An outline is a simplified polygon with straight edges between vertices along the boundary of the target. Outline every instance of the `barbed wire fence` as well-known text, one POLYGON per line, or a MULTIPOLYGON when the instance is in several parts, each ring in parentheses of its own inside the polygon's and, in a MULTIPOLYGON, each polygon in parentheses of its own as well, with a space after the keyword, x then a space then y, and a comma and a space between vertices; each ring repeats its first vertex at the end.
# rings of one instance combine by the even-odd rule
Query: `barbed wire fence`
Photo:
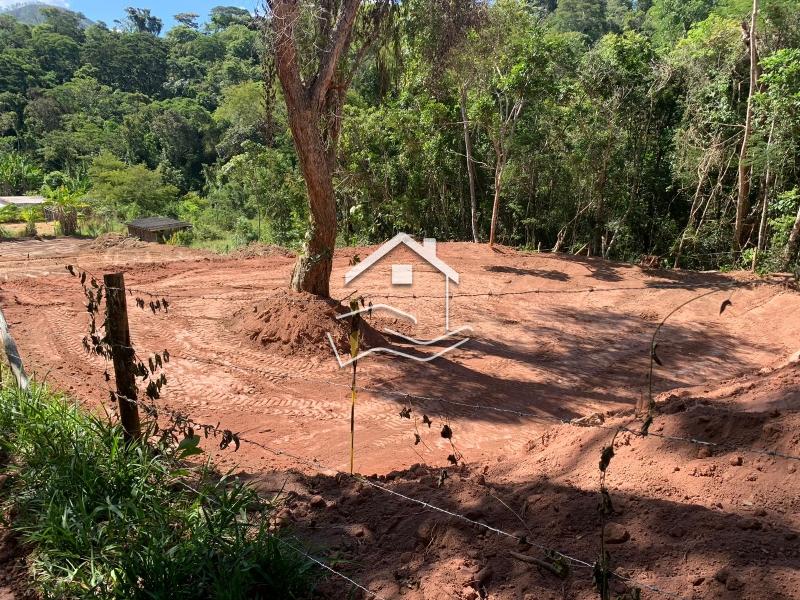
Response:
MULTIPOLYGON (((173 425, 170 434, 194 435, 195 430, 221 438, 220 448, 232 446, 237 450, 242 443, 251 445, 271 454, 290 458, 297 463, 318 471, 327 471, 343 477, 350 477, 364 485, 454 519, 458 519, 495 534, 520 542, 524 542, 545 552, 546 558, 562 560, 575 567, 593 569, 596 573, 599 565, 603 569, 602 552, 600 561, 590 562, 561 552, 533 539, 529 539, 468 517, 459 513, 400 492, 357 474, 349 474, 325 464, 316 459, 309 459, 240 435, 219 425, 199 423, 187 414, 155 406, 156 399, 148 395, 147 399, 120 398, 141 407, 153 419, 166 416, 173 425)), ((615 431, 614 436, 623 431, 637 437, 651 436, 671 441, 758 454, 791 460, 800 460, 800 456, 786 454, 774 449, 754 449, 694 438, 674 436, 648 431, 649 426, 636 430, 627 425, 615 426, 579 419, 571 419, 488 405, 474 404, 446 398, 413 394, 400 390, 369 386, 356 386, 359 391, 411 401, 430 402, 478 411, 491 411, 580 427, 593 427, 615 431)), ((149 307, 155 313, 160 310, 168 311, 170 303, 166 298, 197 298, 210 299, 214 296, 181 295, 129 287, 129 294, 142 294, 151 299, 148 304, 137 297, 136 305, 145 310, 149 307)), ((305 556, 319 566, 375 598, 380 596, 306 551, 305 556)), ((608 571, 605 576, 618 578, 633 589, 646 589, 669 597, 682 598, 678 594, 608 571)), ((275 373, 291 379, 304 379, 311 382, 351 388, 348 384, 327 379, 295 374, 275 373)), ((461 294, 452 296, 500 296, 533 293, 558 293, 558 290, 531 290, 499 293, 461 294)), ((703 296, 733 287, 743 287, 776 282, 765 281, 761 282, 726 282, 703 296)), ((264 369, 256 369, 193 357, 186 358, 262 374, 264 369)), ((662 286, 646 286, 637 289, 667 288, 672 289, 686 289, 687 285, 666 285, 662 286)), ((21 362, 17 349, 6 346, 6 355, 21 362)), ((570 293, 601 291, 594 287, 570 293)), ((602 475, 601 490, 605 487, 605 468, 602 475)), ((695 287, 711 287, 707 282, 695 287)), ((231 300, 230 296, 218 296, 223 300, 231 300)), ((612 290, 634 289, 629 287, 619 287, 612 290)), ((84 271, 84 280, 92 273, 84 271)), ((651 356, 656 354, 651 342, 651 356)), ((650 395, 650 406, 654 405, 650 395)), ((130 345, 127 350, 135 351, 130 345)))

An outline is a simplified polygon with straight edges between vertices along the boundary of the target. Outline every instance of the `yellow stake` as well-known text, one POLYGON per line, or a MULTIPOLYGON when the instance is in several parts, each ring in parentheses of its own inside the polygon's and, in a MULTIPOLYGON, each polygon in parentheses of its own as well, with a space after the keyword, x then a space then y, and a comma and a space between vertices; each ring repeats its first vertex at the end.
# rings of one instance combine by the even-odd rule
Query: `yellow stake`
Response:
MULTIPOLYGON (((355 407, 357 394, 356 389, 356 372, 357 360, 352 363, 351 406, 351 414, 350 431, 351 435, 350 454, 350 473, 354 474, 354 440, 355 418, 355 407)), ((360 314, 353 314, 351 321, 351 330, 349 339, 350 343, 350 353, 352 358, 358 357, 360 342, 360 333, 359 328, 360 314)), ((350 305, 351 311, 358 311, 358 300, 351 300, 350 305)))

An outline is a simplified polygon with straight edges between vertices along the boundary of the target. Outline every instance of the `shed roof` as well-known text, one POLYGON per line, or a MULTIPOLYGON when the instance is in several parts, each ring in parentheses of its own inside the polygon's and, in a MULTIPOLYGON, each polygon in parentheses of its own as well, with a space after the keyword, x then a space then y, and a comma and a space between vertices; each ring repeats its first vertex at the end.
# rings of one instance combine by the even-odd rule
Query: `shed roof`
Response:
POLYGON ((0 207, 7 205, 23 206, 43 204, 46 200, 43 196, 0 196, 0 207))
POLYGON ((150 231, 158 231, 175 229, 190 228, 191 224, 187 222, 165 217, 146 217, 144 218, 135 219, 127 223, 128 226, 150 231))

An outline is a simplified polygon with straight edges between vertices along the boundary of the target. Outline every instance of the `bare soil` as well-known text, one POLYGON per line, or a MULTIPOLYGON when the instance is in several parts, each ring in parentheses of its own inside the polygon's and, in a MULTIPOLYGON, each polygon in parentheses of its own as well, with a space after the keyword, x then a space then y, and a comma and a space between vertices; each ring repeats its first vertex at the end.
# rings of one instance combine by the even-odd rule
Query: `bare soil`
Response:
MULTIPOLYGON (((356 412, 356 470, 398 491, 534 540, 591 563, 599 555, 598 460, 614 431, 554 423, 599 414, 607 427, 631 421, 633 405, 647 398, 650 339, 659 322, 686 300, 717 289, 674 313, 661 330, 653 386, 665 413, 657 417, 653 432, 800 454, 800 377, 794 357, 800 347, 800 295, 779 277, 766 284, 746 273, 694 273, 652 270, 595 259, 520 252, 464 243, 439 243, 438 255, 460 273, 461 284, 451 288, 451 326, 472 325, 473 338, 454 352, 425 364, 376 354, 358 363, 358 383, 371 391, 359 391, 356 412), (448 466, 453 447, 439 432, 448 423, 461 460, 458 467, 448 466), (450 476, 437 487, 444 466, 450 476), (719 314, 723 299, 733 304, 719 314), (410 407, 411 419, 398 414, 410 407)), ((270 493, 284 487, 285 508, 280 520, 325 557, 338 553, 341 568, 385 598, 592 598, 589 570, 577 568, 566 582, 510 556, 511 550, 541 557, 537 548, 513 547, 502 537, 332 473, 349 468, 350 370, 338 368, 324 333, 331 321, 330 307, 280 296, 289 279, 294 258, 279 252, 242 259, 165 246, 91 248, 91 240, 0 242, 0 302, 30 370, 98 409, 107 396, 103 361, 86 356, 80 343, 88 327, 81 289, 64 267, 69 263, 97 273, 122 270, 133 295, 169 298, 167 314, 129 308, 133 341, 141 354, 168 349, 171 355, 162 402, 203 422, 220 423, 246 438, 332 467, 321 474, 287 455, 276 456, 248 443, 235 453, 207 448, 223 468, 232 467, 270 493)), ((687 598, 800 598, 800 566, 797 461, 724 450, 700 456, 697 446, 653 437, 642 439, 621 435, 608 477, 617 532, 627 540, 610 546, 611 558, 623 574, 687 598)), ((380 282, 362 281, 355 287, 366 301, 391 303, 432 323, 441 314, 443 288, 421 276, 412 289, 388 290, 380 282)), ((354 292, 342 282, 355 254, 365 258, 372 248, 345 248, 336 252, 331 294, 339 301, 354 292)), ((378 334, 387 326, 411 333, 377 315, 365 318, 378 334)), ((442 347, 412 348, 390 339, 392 344, 424 357, 442 347)), ((346 596, 333 579, 321 593, 332 599, 346 596)))
MULTIPOLYGON (((332 350, 329 343, 325 343, 328 332, 340 353, 349 354, 350 317, 341 317, 351 312, 350 308, 335 300, 321 298, 312 294, 282 289, 272 293, 265 299, 250 307, 243 308, 235 312, 229 320, 230 329, 259 344, 270 353, 285 357, 299 357, 306 360, 312 357, 317 360, 324 361, 330 359, 332 350)), ((370 348, 386 345, 386 339, 371 324, 361 320, 358 328, 362 347, 370 348)))
POLYGON ((103 252, 113 248, 141 248, 146 246, 147 242, 142 241, 137 238, 120 233, 111 232, 97 237, 90 245, 90 249, 103 252))
POLYGON ((5 526, 0 525, 0 600, 32 600, 38 597, 31 589, 26 561, 29 551, 21 545, 17 536, 5 526))

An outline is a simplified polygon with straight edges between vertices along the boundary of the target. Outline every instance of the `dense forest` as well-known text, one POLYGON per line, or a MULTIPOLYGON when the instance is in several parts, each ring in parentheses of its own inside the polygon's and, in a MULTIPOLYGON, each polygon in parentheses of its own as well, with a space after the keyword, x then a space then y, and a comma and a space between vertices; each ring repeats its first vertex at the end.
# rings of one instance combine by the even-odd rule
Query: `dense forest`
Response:
MULTIPOLYGON (((662 265, 689 268, 745 267, 771 271, 796 265, 800 219, 800 0, 418 0, 391 4, 356 64, 336 114, 342 126, 333 149, 338 244, 378 242, 400 230, 446 239, 487 241, 496 209, 496 239, 498 243, 635 261, 652 257, 662 265)), ((216 7, 204 22, 192 12, 174 16, 179 24, 164 33, 161 20, 148 9, 131 8, 110 26, 61 9, 43 9, 44 22, 32 27, 0 14, 0 194, 43 193, 56 205, 63 234, 86 228, 98 231, 139 215, 169 215, 193 222, 193 230, 173 241, 228 248, 255 240, 297 246, 303 241, 309 217, 306 184, 298 162, 269 36, 253 15, 236 7, 216 7)))

